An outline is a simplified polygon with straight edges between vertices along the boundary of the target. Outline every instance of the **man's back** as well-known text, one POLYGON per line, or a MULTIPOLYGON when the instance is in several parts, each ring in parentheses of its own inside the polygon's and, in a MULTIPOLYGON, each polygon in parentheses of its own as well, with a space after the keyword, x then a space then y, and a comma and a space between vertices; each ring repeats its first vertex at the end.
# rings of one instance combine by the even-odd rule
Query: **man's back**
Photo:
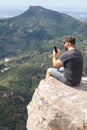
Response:
POLYGON ((71 85, 75 85, 74 86, 79 84, 81 80, 83 67, 83 57, 81 53, 76 49, 72 50, 71 50, 64 53, 60 56, 60 60, 63 62, 64 66, 64 74, 67 80, 67 83, 70 83, 71 85))

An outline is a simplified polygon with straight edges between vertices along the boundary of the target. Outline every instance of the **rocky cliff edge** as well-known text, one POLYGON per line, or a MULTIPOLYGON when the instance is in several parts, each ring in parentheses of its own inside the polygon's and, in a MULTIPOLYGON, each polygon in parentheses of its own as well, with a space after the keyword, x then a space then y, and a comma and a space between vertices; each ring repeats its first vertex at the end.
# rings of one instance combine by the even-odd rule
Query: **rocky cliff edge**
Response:
POLYGON ((38 87, 35 91, 33 96, 32 100, 27 107, 28 114, 27 125, 27 130, 87 130, 87 78, 83 78, 81 83, 79 86, 75 87, 68 86, 59 81, 52 77, 47 78, 49 79, 45 79, 41 81, 38 87))

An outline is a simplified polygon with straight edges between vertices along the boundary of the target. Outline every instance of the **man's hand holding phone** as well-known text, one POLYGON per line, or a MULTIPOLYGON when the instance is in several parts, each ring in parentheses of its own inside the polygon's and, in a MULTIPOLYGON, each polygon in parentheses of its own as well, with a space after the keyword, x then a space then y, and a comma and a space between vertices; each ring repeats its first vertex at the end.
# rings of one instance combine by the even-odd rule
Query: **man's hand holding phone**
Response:
POLYGON ((53 52, 53 56, 60 56, 61 52, 60 49, 59 49, 55 46, 54 45, 53 52))

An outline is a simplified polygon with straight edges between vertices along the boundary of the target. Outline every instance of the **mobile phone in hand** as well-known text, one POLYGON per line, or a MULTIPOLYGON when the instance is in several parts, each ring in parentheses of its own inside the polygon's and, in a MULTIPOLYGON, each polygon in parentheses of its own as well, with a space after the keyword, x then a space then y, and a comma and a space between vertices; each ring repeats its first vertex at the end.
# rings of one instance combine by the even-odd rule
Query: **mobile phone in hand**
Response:
POLYGON ((54 46, 54 49, 57 54, 57 48, 58 47, 54 46))

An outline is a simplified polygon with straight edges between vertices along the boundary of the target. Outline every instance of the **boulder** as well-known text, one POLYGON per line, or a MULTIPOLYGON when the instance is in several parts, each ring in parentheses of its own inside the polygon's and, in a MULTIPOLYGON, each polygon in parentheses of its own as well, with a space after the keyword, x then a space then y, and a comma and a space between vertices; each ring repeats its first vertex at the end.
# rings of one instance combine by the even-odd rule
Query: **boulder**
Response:
POLYGON ((31 101, 27 107, 28 114, 27 125, 26 124, 27 130, 87 130, 87 78, 83 78, 80 85, 76 87, 74 87, 68 86, 63 83, 52 77, 47 78, 49 79, 45 79, 41 81, 38 87, 35 91, 31 101))

